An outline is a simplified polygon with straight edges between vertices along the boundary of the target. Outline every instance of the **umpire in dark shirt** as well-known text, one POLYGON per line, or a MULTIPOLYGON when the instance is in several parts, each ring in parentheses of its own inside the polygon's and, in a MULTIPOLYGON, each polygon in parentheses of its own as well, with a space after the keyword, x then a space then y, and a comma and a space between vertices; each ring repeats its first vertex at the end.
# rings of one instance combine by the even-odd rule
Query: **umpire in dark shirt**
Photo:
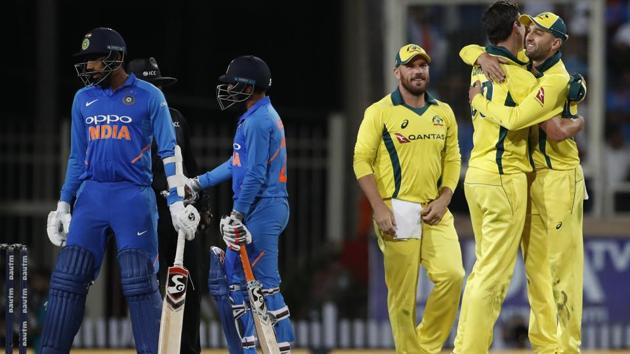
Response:
MULTIPOLYGON (((190 272, 189 278, 193 285, 188 287, 185 306, 181 345, 181 354, 200 354, 199 328, 200 324, 200 300, 198 275, 200 271, 199 257, 196 252, 201 249, 200 238, 196 236, 194 240, 187 242, 184 257, 184 265, 190 272)), ((172 225, 169 209, 165 198, 160 195, 162 191, 168 190, 163 164, 158 155, 155 140, 152 147, 152 163, 153 181, 152 186, 155 191, 159 216, 158 226, 159 258, 159 277, 161 286, 163 290, 168 267, 173 265, 177 240, 177 234, 172 225)), ((196 162, 192 154, 190 143, 190 129, 182 113, 175 108, 169 107, 176 136, 176 140, 182 151, 184 174, 188 176, 195 176, 199 174, 196 162)), ((127 72, 135 74, 137 78, 147 81, 162 89, 177 82, 176 78, 162 76, 156 60, 152 57, 136 59, 129 62, 127 72)))

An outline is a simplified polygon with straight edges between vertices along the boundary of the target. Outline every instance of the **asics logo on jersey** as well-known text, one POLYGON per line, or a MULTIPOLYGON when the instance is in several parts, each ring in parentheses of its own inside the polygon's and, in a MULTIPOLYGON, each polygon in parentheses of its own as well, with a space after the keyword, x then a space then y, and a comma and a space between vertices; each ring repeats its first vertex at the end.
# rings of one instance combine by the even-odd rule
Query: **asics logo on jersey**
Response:
POLYGON ((93 124, 97 125, 101 124, 122 123, 128 124, 134 120, 128 116, 121 116, 113 114, 108 114, 106 115, 101 115, 89 116, 85 118, 85 124, 89 125, 93 124))
POLYGON ((89 107, 89 106, 99 100, 97 99, 90 101, 85 103, 85 107, 89 107))

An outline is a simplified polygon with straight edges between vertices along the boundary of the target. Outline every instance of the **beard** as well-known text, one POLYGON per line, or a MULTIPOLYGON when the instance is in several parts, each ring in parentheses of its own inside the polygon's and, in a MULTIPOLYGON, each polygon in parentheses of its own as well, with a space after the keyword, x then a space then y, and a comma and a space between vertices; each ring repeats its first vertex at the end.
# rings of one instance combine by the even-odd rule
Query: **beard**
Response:
POLYGON ((227 111, 239 117, 244 114, 247 110, 246 101, 240 101, 242 102, 237 102, 228 108, 227 107, 227 111))
POLYGON ((532 61, 539 61, 547 57, 548 50, 546 50, 539 45, 535 46, 531 49, 527 46, 526 42, 525 48, 526 52, 526 56, 532 61))
POLYGON ((112 74, 111 72, 104 74, 100 74, 106 76, 104 77, 93 79, 96 82, 98 82, 98 86, 99 86, 104 89, 111 87, 112 75, 110 74, 112 74), (97 80, 101 80, 100 82, 97 80))
POLYGON ((424 94, 428 85, 429 81, 428 77, 415 76, 415 77, 410 78, 407 80, 402 80, 401 82, 404 88, 410 93, 415 96, 419 96, 424 94), (412 81, 415 79, 422 79, 425 81, 420 85, 415 85, 412 81))

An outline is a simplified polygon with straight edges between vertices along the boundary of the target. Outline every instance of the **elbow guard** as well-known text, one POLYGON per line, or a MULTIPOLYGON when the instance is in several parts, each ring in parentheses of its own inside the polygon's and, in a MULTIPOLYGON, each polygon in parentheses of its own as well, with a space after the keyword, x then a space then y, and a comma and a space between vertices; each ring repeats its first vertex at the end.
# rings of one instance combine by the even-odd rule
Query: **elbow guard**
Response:
POLYGON ((163 159, 164 169, 166 176, 169 192, 167 199, 169 206, 175 202, 183 200, 185 195, 185 177, 183 173, 183 160, 180 146, 175 145, 175 155, 163 159))

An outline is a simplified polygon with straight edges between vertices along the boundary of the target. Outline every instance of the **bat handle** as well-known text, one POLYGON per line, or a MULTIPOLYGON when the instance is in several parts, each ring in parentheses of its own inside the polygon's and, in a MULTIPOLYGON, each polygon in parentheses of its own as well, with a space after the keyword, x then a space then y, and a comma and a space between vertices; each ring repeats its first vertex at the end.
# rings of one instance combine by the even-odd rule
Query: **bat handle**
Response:
POLYGON ((240 258, 242 263, 245 276, 247 282, 253 281, 255 280, 250 262, 246 248, 246 244, 244 241, 242 244, 241 242, 240 253, 240 258))
POLYGON ((182 266, 183 264, 184 253, 185 241, 185 233, 182 229, 178 231, 178 236, 176 250, 175 256, 174 265, 182 266))

